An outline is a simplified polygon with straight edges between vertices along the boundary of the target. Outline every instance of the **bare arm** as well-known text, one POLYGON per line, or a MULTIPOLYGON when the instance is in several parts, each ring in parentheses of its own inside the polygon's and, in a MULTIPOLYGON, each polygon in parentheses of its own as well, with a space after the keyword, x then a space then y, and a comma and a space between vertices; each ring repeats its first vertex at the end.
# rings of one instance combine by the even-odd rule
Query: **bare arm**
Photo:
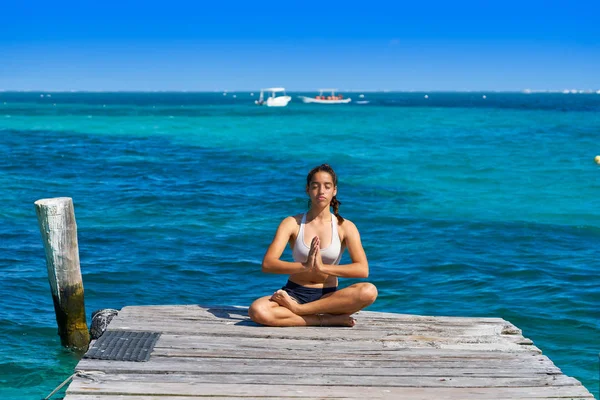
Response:
POLYGON ((318 268, 321 272, 334 276, 350 278, 367 278, 369 274, 369 268, 367 258, 363 247, 361 241, 360 235, 355 225, 350 221, 346 220, 344 223, 344 238, 352 263, 343 265, 332 265, 322 264, 320 252, 317 252, 318 268))
POLYGON ((297 229, 297 223, 294 217, 291 216, 284 219, 280 224, 277 230, 274 238, 267 250, 262 262, 262 272, 266 273, 285 274, 292 274, 305 271, 306 269, 305 265, 299 262, 288 262, 280 259, 287 244, 297 229))

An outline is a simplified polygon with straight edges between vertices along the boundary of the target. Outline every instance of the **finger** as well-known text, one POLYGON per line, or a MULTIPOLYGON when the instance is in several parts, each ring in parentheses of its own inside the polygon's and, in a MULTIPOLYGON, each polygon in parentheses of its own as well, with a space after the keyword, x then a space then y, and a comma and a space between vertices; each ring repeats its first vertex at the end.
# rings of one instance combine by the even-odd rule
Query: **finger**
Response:
POLYGON ((313 245, 312 245, 309 251, 309 253, 308 257, 313 257, 316 250, 316 247, 313 245))
POLYGON ((311 248, 309 252, 309 254, 310 254, 314 255, 316 252, 318 248, 318 245, 316 244, 314 244, 311 248))

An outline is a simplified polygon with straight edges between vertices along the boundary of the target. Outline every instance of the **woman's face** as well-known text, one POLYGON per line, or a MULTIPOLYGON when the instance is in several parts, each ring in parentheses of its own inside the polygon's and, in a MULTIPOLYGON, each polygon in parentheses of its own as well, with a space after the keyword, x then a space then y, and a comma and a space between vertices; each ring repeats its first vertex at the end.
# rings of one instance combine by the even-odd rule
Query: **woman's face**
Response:
POLYGON ((306 190, 311 200, 313 205, 325 206, 329 204, 334 196, 337 194, 337 189, 334 185, 332 176, 328 172, 319 171, 313 175, 312 179, 306 190))

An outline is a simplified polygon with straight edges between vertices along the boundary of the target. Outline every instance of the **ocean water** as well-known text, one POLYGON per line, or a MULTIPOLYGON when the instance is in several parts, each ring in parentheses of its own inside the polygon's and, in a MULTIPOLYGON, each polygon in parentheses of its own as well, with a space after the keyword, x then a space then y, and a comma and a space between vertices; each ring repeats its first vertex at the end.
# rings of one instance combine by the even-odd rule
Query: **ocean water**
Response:
MULTIPOLYGON (((517 325, 566 374, 578 379, 598 397, 600 337, 600 170, 593 158, 600 153, 600 94, 448 93, 406 93, 365 93, 366 104, 327 106, 301 104, 296 97, 286 109, 255 107, 251 93, 246 93, 152 93, 0 93, 0 275, 0 398, 37 399, 44 397, 73 372, 79 356, 60 347, 43 251, 33 203, 40 198, 72 196, 78 225, 80 255, 88 319, 94 309, 156 304, 249 305, 253 299, 276 290, 286 277, 260 273, 261 259, 281 219, 306 210, 305 177, 312 166, 329 162, 339 174, 340 213, 357 224, 371 266, 369 279, 379 287, 379 298, 368 310, 432 315, 502 317, 517 325)), ((355 281, 341 279, 342 286, 355 281)))

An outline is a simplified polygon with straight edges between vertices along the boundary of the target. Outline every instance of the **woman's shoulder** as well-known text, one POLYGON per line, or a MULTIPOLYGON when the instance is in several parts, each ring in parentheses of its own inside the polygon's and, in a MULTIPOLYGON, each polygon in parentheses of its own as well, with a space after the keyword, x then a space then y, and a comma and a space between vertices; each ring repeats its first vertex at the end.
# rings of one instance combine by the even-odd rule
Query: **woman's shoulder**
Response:
POLYGON ((352 221, 346 218, 344 218, 341 224, 339 224, 340 226, 345 227, 353 227, 355 228, 356 226, 352 221))
POLYGON ((298 214, 296 215, 288 216, 282 220, 281 225, 298 226, 300 225, 304 214, 298 214))
POLYGON ((357 234, 358 230, 355 224, 351 221, 345 218, 344 218, 343 222, 339 225, 339 229, 345 234, 351 234, 355 232, 356 232, 357 234))

